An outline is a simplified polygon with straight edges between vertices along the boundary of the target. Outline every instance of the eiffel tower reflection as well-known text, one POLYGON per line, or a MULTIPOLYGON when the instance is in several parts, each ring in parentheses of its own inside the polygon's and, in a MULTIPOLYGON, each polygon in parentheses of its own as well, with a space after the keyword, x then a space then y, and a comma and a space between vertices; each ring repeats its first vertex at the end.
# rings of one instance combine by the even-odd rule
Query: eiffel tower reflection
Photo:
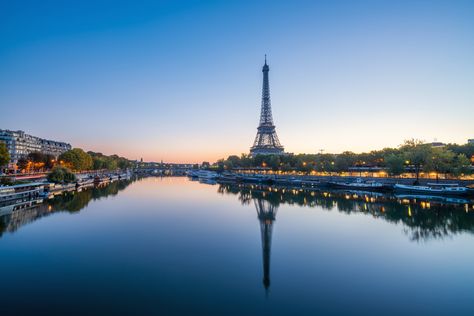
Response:
POLYGON ((277 211, 277 205, 272 203, 268 200, 260 198, 255 198, 254 201, 255 206, 260 224, 263 260, 263 284, 265 288, 267 295, 269 290, 270 284, 270 267, 271 247, 273 224, 274 223, 277 211))

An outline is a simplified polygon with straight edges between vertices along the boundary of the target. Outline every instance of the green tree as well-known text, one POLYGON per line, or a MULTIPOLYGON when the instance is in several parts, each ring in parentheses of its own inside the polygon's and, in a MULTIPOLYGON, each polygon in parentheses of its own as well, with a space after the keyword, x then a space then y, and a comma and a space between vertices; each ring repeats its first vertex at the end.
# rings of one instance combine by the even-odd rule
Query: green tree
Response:
POLYGON ((43 153, 39 152, 32 152, 27 155, 27 160, 28 160, 35 163, 39 163, 44 161, 45 155, 43 153))
POLYGON ((279 167, 281 162, 280 157, 279 155, 270 155, 272 156, 268 157, 267 166, 271 168, 275 171, 278 170, 279 167))
POLYGON ((467 158, 465 154, 459 154, 454 160, 451 172, 453 175, 458 176, 463 174, 467 174, 472 173, 470 160, 467 158))
POLYGON ((2 141, 0 141, 0 167, 4 166, 8 164, 10 160, 10 155, 7 148, 6 144, 2 141))
POLYGON ((355 164, 356 160, 356 155, 352 152, 346 151, 341 154, 337 155, 335 161, 335 167, 336 171, 346 171, 355 164))
POLYGON ((74 170, 80 171, 83 170, 88 170, 92 168, 93 161, 90 155, 79 148, 74 148, 64 153, 59 156, 59 160, 64 162, 65 164, 69 166, 74 170))
POLYGON ((385 157, 384 160, 385 164, 388 169, 390 174, 393 175, 400 175, 404 170, 404 160, 402 156, 398 155, 392 153, 385 157))
POLYGON ((444 148, 431 148, 431 155, 427 159, 424 168, 424 170, 429 172, 432 171, 436 172, 436 180, 439 181, 439 173, 445 174, 449 173, 454 169, 454 165, 455 155, 452 151, 444 148))
POLYGON ((51 182, 58 183, 68 183, 75 182, 76 180, 76 176, 68 168, 61 166, 57 166, 52 169, 52 170, 48 176, 48 180, 51 182))
POLYGON ((131 167, 131 163, 128 159, 121 157, 118 160, 117 164, 119 169, 126 169, 131 167))
POLYGON ((416 175, 416 182, 414 183, 419 183, 419 175, 423 167, 426 163, 430 156, 432 147, 428 144, 424 144, 421 140, 410 139, 412 140, 406 140, 404 144, 400 149, 404 154, 405 159, 408 165, 412 166, 414 171, 416 175))
POLYGON ((26 158, 19 158, 17 162, 17 168, 21 171, 25 170, 28 166, 29 162, 26 158))
POLYGON ((118 168, 117 160, 112 157, 106 157, 105 162, 105 168, 108 170, 114 170, 118 168))
POLYGON ((92 159, 93 163, 92 165, 92 169, 97 170, 104 169, 105 167, 104 159, 101 157, 97 156, 93 156, 92 159))

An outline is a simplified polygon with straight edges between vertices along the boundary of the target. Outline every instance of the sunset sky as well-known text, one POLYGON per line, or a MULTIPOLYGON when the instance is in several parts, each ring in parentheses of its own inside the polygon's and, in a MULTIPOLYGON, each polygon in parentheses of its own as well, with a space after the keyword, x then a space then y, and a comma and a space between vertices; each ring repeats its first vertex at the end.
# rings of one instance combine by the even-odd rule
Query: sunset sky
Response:
POLYGON ((474 1, 275 1, 1 1, 0 9, 0 128, 26 131, 32 135, 69 142, 75 147, 149 161, 186 162, 214 161, 230 154, 247 153, 254 140, 259 119, 263 58, 267 53, 273 114, 279 138, 286 151, 295 153, 338 152, 349 150, 357 152, 396 146, 409 138, 464 143, 474 135, 474 1))

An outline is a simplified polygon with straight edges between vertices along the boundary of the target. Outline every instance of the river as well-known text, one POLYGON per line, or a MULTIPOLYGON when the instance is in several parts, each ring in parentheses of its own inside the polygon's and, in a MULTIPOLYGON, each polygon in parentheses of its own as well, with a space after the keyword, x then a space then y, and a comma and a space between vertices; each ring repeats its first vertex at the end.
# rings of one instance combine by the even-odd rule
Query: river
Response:
POLYGON ((109 185, 61 195, 37 205, 15 210, 0 217, 1 315, 304 315, 327 314, 369 314, 472 315, 474 311, 474 206, 471 201, 390 196, 366 192, 316 191, 249 185, 225 185, 200 183, 184 177, 151 177, 116 182, 109 185))

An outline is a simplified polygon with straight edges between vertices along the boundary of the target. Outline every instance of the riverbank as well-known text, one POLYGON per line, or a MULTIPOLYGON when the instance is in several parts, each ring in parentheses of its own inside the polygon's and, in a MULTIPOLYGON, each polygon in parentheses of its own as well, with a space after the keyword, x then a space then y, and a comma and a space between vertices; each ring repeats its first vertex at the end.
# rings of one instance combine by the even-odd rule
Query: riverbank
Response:
POLYGON ((425 179, 420 180, 414 185, 416 179, 402 178, 378 178, 374 177, 370 178, 331 176, 295 175, 284 175, 253 173, 237 173, 229 172, 219 173, 203 170, 191 171, 187 175, 194 179, 198 179, 202 182, 210 183, 214 182, 224 184, 228 183, 233 184, 245 183, 256 184, 264 184, 282 187, 295 188, 307 188, 316 190, 325 189, 336 189, 357 190, 394 193, 402 193, 432 195, 474 197, 474 192, 473 181, 463 180, 456 182, 449 180, 440 180, 436 181, 425 179))
POLYGON ((0 206, 10 205, 29 201, 38 200, 51 198, 62 193, 105 184, 123 179, 129 179, 132 173, 124 172, 122 173, 110 173, 98 175, 88 174, 83 174, 79 176, 76 182, 68 183, 57 183, 47 182, 45 178, 39 179, 39 181, 15 184, 7 186, 0 186, 0 206))

